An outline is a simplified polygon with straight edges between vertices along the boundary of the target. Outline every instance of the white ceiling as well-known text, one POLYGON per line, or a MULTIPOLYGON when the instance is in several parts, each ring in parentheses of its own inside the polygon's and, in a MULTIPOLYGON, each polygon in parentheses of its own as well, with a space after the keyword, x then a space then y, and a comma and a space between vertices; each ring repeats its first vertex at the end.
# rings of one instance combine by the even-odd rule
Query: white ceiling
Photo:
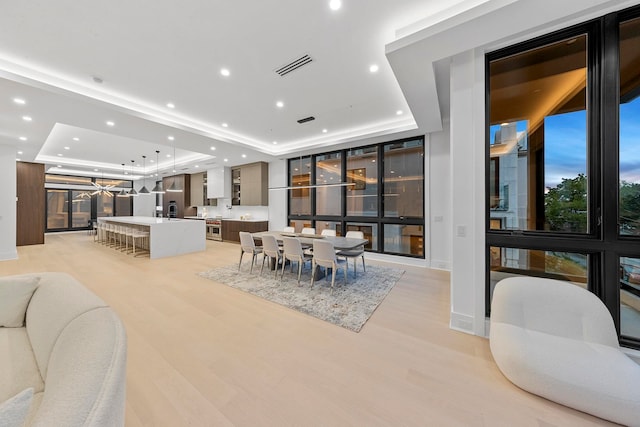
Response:
POLYGON ((43 1, 11 2, 3 6, 0 20, 0 143, 16 145, 17 157, 71 170, 116 172, 147 155, 147 171, 160 150, 160 168, 165 174, 173 172, 173 143, 176 148, 177 171, 190 173, 218 165, 234 165, 286 156, 319 147, 342 144, 349 141, 418 129, 385 55, 385 45, 393 41, 398 30, 453 6, 476 1, 416 0, 343 0, 341 10, 331 11, 328 0, 230 1, 202 0, 178 3, 167 0, 132 2, 113 0, 109 2, 59 0, 55 2, 43 1), (281 78, 275 70, 306 53, 313 61, 281 78), (317 120, 299 125, 296 120, 313 115, 317 120), (230 77, 220 75, 221 68, 230 69, 230 77), (374 63, 380 68, 376 74, 368 70, 374 63), (14 103, 14 97, 27 101, 25 105, 14 103), (32 116, 32 122, 24 122, 22 115, 32 116), (285 103, 283 108, 276 107, 277 100, 285 103), (94 76, 104 81, 96 84, 94 76))

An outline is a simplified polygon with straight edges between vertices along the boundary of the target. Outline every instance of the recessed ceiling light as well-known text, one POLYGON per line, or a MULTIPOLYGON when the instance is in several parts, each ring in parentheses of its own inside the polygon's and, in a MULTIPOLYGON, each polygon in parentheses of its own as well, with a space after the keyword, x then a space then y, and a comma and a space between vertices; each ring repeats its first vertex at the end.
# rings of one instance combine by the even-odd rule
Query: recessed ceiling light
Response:
POLYGON ((69 150, 71 148, 69 146, 65 146, 64 148, 65 150, 69 150))
POLYGON ((322 129, 322 133, 327 133, 328 132, 327 129, 322 129))
POLYGON ((227 77, 231 74, 230 73, 229 69, 225 68, 223 68, 220 70, 220 74, 223 76, 227 77))
POLYGON ((246 158, 248 156, 246 154, 242 154, 242 158, 246 158))
POLYGON ((24 99, 20 98, 15 98, 13 99, 14 103, 22 105, 25 105, 26 103, 26 101, 24 99))
POLYGON ((24 153, 22 151, 18 151, 17 154, 21 155, 24 153))
POLYGON ((154 163, 155 161, 151 159, 150 158, 150 163, 154 163))
POLYGON ((58 153, 57 156, 62 157, 63 155, 64 154, 58 153))
POLYGON ((374 64, 369 67, 369 71, 372 73, 374 73, 378 72, 379 68, 379 66, 375 64, 374 64))
POLYGON ((330 9, 335 11, 340 9, 342 4, 341 0, 330 0, 329 5, 330 9))
POLYGON ((27 141, 27 137, 22 136, 18 138, 21 140, 22 141, 27 141))
POLYGON ((16 161, 21 161, 21 158, 16 158, 16 161))
POLYGON ((211 146, 210 148, 213 152, 214 150, 215 152, 216 148, 215 146, 211 146))
POLYGON ((226 128, 228 127, 228 124, 226 123, 222 123, 222 126, 226 128))
POLYGON ((396 115, 402 115, 403 113, 403 111, 401 110, 397 110, 396 113, 396 115))
POLYGON ((75 141, 79 141, 79 139, 80 138, 76 137, 71 138, 75 141))
POLYGON ((225 162, 228 162, 228 159, 226 158, 222 160, 225 162))
POLYGON ((171 157, 171 154, 166 154, 166 157, 169 158, 171 157))
POLYGON ((24 121, 28 121, 28 122, 32 121, 32 118, 29 116, 22 116, 22 118, 24 121))
POLYGON ((174 104, 170 102, 166 104, 167 107, 171 109, 174 109, 175 108, 175 104, 174 104))
POLYGON ((277 141, 273 141, 273 144, 276 145, 279 143, 277 141))
POLYGON ((116 124, 112 121, 107 121, 106 123, 107 125, 112 127, 113 126, 116 124))
POLYGON ((199 165, 196 165, 193 167, 198 168, 199 168, 199 165))
POLYGON ((282 108, 284 107, 284 103, 282 101, 278 101, 277 100, 276 105, 278 108, 282 108))
POLYGON ((57 165, 58 168, 62 168, 62 165, 57 165))
POLYGON ((174 136, 170 135, 166 138, 169 140, 172 141, 176 138, 174 136))

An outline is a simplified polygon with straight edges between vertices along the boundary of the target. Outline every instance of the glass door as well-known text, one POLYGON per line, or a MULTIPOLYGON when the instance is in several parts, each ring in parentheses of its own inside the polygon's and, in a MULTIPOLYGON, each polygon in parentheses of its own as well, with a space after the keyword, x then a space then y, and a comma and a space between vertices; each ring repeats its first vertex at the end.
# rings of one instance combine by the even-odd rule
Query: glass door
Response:
POLYGON ((59 190, 47 189, 47 198, 46 196, 47 210, 46 227, 47 231, 61 230, 65 230, 69 228, 69 190, 59 190))
POLYGON ((91 215, 91 196, 89 192, 72 190, 71 193, 71 217, 72 229, 84 229, 90 225, 91 215))

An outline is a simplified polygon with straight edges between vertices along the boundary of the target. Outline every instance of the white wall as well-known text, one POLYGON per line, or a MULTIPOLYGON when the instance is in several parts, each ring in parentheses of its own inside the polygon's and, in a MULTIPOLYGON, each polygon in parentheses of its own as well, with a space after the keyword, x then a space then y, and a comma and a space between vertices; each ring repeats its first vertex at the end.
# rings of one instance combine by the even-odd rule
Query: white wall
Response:
POLYGON ((428 189, 428 193, 425 192, 425 223, 428 228, 427 233, 429 240, 425 243, 428 250, 429 265, 433 268, 451 270, 451 179, 449 122, 445 121, 443 132, 433 133, 425 137, 425 172, 426 176, 425 185, 428 189))
POLYGON ((5 145, 0 145, 0 181, 2 185, 0 192, 0 205, 2 208, 0 211, 0 260, 8 260, 17 258, 16 242, 16 227, 17 229, 16 216, 16 150, 15 146, 5 145))
MULTIPOLYGON (((140 216, 155 217, 155 204, 156 198, 154 193, 149 195, 140 195, 133 198, 133 216, 140 216)), ((133 181, 133 185, 137 193, 142 188, 144 184, 144 180, 133 181)), ((149 190, 153 187, 148 187, 149 190)))
MULTIPOLYGON (((287 199, 288 191, 284 190, 271 190, 269 193, 269 229, 274 230, 281 230, 288 225, 287 216, 287 199)), ((283 187, 287 185, 287 160, 277 160, 269 163, 269 187, 283 187)))

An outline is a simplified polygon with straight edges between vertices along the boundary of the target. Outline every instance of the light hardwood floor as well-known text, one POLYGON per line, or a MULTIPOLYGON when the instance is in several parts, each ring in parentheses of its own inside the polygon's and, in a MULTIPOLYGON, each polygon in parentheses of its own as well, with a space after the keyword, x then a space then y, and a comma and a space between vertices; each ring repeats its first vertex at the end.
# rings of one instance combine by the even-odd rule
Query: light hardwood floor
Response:
POLYGON ((237 262, 239 245, 209 241, 205 252, 157 260, 128 255, 93 242, 93 238, 83 233, 46 235, 46 244, 18 248, 19 260, 0 262, 0 275, 45 271, 67 271, 108 302, 120 314, 128 333, 127 403, 126 426, 588 426, 612 424, 524 392, 504 378, 492 360, 487 339, 449 330, 449 274, 440 271, 410 267, 358 334, 198 276, 197 272, 237 262))

